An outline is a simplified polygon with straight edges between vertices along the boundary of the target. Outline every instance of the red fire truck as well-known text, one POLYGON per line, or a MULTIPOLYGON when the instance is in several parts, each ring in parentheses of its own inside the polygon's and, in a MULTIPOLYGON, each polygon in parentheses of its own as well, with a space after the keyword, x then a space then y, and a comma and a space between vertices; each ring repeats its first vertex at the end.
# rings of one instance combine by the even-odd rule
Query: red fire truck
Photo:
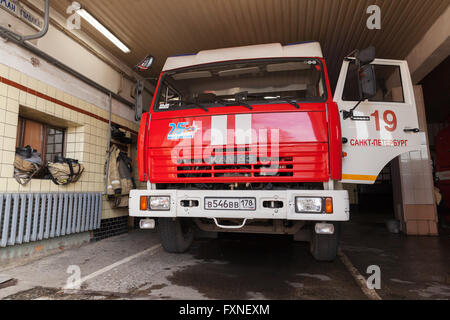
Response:
POLYGON ((293 235, 296 241, 309 241, 312 255, 319 261, 330 261, 336 257, 339 244, 340 223, 349 220, 349 198, 341 183, 374 183, 378 174, 388 162, 402 153, 417 149, 420 143, 411 79, 406 61, 374 60, 374 49, 356 51, 345 60, 333 99, 326 65, 319 42, 309 42, 290 45, 271 44, 213 50, 168 58, 160 77, 150 111, 142 116, 138 142, 140 181, 147 183, 147 190, 132 190, 130 197, 130 216, 143 218, 140 223, 142 229, 154 228, 156 222, 165 251, 176 253, 184 252, 191 246, 196 230, 211 236, 220 232, 237 232, 293 235), (386 85, 398 81, 401 91, 396 93, 386 90, 386 85), (376 71, 385 81, 381 89, 377 87, 376 71))

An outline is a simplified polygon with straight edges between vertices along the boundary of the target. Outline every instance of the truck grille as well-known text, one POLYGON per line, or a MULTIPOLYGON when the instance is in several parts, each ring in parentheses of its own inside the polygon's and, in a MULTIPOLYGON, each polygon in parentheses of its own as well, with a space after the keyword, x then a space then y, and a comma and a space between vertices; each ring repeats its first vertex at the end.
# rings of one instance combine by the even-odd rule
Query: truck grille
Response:
POLYGON ((305 143, 303 144, 287 145, 280 147, 279 157, 260 157, 249 148, 236 149, 214 150, 209 158, 205 159, 190 157, 181 157, 174 165, 169 154, 169 150, 154 149, 150 150, 151 162, 151 181, 158 183, 190 182, 194 183, 232 182, 285 181, 327 181, 329 176, 328 153, 328 147, 326 143, 305 143))
POLYGON ((177 168, 178 172, 177 177, 179 178, 212 177, 216 178, 221 177, 250 177, 273 176, 293 176, 293 158, 279 158, 270 160, 271 165, 265 165, 266 161, 264 158, 264 162, 258 158, 255 164, 216 164, 208 166, 203 164, 199 166, 187 165, 181 163, 177 168))

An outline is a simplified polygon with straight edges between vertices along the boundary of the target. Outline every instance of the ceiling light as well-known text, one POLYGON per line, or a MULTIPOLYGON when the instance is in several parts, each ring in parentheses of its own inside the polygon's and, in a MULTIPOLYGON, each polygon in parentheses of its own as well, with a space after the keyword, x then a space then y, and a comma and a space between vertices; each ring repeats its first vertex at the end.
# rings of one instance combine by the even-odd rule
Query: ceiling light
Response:
POLYGON ((88 22, 101 33, 107 38, 115 45, 125 53, 129 53, 130 49, 114 35, 107 29, 97 20, 88 12, 84 9, 80 9, 76 11, 76 12, 88 22))

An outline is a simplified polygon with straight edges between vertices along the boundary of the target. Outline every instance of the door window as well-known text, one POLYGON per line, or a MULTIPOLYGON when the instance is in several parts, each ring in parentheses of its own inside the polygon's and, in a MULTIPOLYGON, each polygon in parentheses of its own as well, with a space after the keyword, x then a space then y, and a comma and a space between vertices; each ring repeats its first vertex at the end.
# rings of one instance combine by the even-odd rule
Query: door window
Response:
MULTIPOLYGON (((404 95, 403 84, 402 86, 400 66, 384 65, 374 64, 377 84, 377 94, 368 101, 377 102, 388 102, 403 103, 405 102, 404 95)), ((350 63, 347 74, 342 100, 347 101, 357 101, 360 99, 359 90, 359 85, 357 69, 355 63, 350 63)))

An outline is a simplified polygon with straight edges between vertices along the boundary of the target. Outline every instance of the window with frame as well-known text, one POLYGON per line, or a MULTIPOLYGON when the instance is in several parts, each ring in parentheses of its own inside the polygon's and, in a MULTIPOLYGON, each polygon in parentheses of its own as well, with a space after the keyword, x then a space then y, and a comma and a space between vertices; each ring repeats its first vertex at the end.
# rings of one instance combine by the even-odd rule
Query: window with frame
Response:
POLYGON ((57 127, 22 117, 19 118, 16 147, 22 147, 29 146, 41 153, 42 162, 53 162, 57 156, 64 156, 65 148, 66 129, 57 127))
MULTIPOLYGON (((375 96, 368 100, 374 102, 385 102, 404 103, 404 92, 401 77, 401 71, 399 66, 391 65, 384 65, 374 64, 377 86, 377 92, 375 96)), ((342 99, 345 101, 359 101, 360 99, 359 83, 357 67, 354 63, 350 63, 348 69, 342 99)))

